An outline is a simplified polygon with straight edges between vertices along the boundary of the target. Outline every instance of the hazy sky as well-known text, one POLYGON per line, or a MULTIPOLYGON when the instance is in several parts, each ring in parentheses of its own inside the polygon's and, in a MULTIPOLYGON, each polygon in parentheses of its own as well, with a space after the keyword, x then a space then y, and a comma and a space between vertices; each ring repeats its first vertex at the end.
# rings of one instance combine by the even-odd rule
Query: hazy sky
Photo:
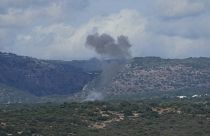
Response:
POLYGON ((67 60, 78 59, 87 59, 96 56, 94 52, 88 48, 85 47, 85 41, 88 34, 93 34, 97 32, 100 34, 106 33, 116 38, 120 35, 124 35, 129 37, 129 40, 132 45, 131 51, 133 56, 158 56, 167 58, 199 57, 201 56, 210 57, 210 0, 0 0, 0 50, 6 52, 12 52, 21 55, 33 56, 34 57, 46 59, 63 59, 67 60))

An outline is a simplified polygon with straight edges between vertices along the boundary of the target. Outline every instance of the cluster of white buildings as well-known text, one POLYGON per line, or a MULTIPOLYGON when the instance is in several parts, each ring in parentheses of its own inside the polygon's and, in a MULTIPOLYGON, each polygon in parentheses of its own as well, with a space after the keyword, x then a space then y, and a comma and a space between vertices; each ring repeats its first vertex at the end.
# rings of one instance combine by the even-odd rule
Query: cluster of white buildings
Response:
MULTIPOLYGON (((203 96, 210 96, 208 94, 200 95, 194 94, 196 95, 192 95, 191 98, 199 98, 203 96)), ((181 99, 188 98, 190 97, 186 96, 177 96, 177 98, 181 99)))

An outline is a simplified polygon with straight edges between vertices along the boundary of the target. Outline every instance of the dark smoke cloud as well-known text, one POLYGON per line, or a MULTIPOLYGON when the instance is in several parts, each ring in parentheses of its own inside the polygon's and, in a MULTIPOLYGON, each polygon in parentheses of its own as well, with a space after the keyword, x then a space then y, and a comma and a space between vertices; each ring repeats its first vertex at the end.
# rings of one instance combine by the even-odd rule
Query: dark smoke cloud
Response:
POLYGON ((131 56, 129 50, 131 46, 131 45, 128 40, 128 37, 122 35, 117 38, 117 41, 112 37, 110 35, 106 34, 99 35, 97 32, 96 34, 90 35, 87 36, 86 43, 87 46, 93 48, 96 52, 102 56, 108 57, 114 59, 125 59, 130 57, 131 56))
POLYGON ((131 56, 129 50, 131 46, 131 45, 128 40, 128 37, 122 35, 118 37, 117 38, 116 42, 114 38, 107 34, 104 34, 100 35, 97 33, 92 35, 88 35, 86 41, 86 46, 90 47, 95 50, 96 53, 103 57, 107 57, 110 59, 114 59, 112 60, 106 61, 102 60, 102 72, 100 76, 96 81, 93 86, 85 87, 87 88, 83 89, 88 91, 88 95, 84 101, 88 101, 103 100, 106 96, 106 90, 109 85, 111 85, 113 78, 119 71, 131 56))

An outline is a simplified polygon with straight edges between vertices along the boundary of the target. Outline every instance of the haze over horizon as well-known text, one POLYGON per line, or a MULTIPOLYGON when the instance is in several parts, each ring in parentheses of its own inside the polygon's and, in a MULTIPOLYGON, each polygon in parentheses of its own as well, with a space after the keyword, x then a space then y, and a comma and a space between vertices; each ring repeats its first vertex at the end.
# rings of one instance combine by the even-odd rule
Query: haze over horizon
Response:
POLYGON ((94 57, 98 57, 97 53, 85 46, 86 36, 97 33, 101 35, 101 34, 105 33, 111 36, 116 40, 118 36, 123 35, 127 36, 132 46, 130 49, 133 56, 156 56, 164 58, 206 57, 210 57, 210 26, 208 22, 210 22, 210 0, 135 0, 131 1, 127 0, 114 1, 110 0, 14 0, 0 0, 0 51, 15 53, 19 55, 30 56, 43 59, 60 59, 64 60, 87 59, 94 57))

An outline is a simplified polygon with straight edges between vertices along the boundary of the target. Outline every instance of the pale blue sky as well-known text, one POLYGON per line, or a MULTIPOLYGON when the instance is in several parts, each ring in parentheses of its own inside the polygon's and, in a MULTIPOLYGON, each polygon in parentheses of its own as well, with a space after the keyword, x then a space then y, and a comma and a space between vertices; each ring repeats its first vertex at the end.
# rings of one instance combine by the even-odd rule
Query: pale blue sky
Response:
POLYGON ((91 50, 86 48, 84 44, 87 35, 97 32, 100 34, 105 33, 109 34, 115 38, 120 35, 128 36, 132 46, 131 51, 133 56, 156 56, 168 58, 201 57, 199 56, 210 57, 210 4, 209 0, 0 0, 0 51, 11 52, 21 55, 25 55, 45 59, 62 59, 66 60, 79 59, 87 59, 98 55, 91 50))

